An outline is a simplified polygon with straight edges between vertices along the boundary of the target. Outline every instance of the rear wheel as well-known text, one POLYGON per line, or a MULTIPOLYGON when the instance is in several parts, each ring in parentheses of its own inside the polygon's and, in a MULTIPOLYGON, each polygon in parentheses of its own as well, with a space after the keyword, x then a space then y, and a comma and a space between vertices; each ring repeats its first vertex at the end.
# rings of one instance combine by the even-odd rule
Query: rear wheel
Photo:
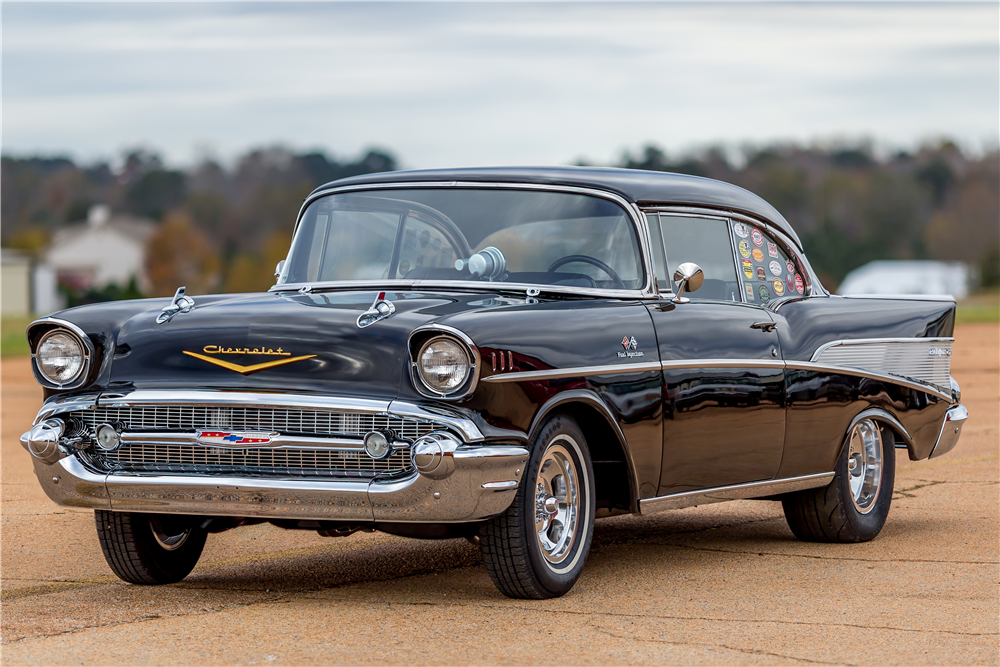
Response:
POLYGON ((184 579, 194 568, 203 550, 207 533, 197 525, 192 517, 162 514, 148 514, 95 510, 95 519, 99 540, 106 560, 114 573, 123 580, 134 584, 155 585, 174 583, 184 579))
POLYGON ((834 478, 828 486, 789 494, 783 498, 783 507, 787 522, 795 535, 801 540, 820 542, 862 542, 874 539, 883 527, 889 511, 894 482, 895 456, 894 438, 891 433, 881 429, 873 419, 862 419, 850 431, 837 464, 834 478))
POLYGON ((595 501, 592 465, 584 437, 575 421, 564 415, 556 415, 542 427, 532 444, 532 454, 513 502, 505 513, 483 524, 480 530, 480 544, 485 564, 494 583, 501 592, 512 598, 543 599, 561 596, 568 592, 579 578, 589 553, 593 532, 595 501))

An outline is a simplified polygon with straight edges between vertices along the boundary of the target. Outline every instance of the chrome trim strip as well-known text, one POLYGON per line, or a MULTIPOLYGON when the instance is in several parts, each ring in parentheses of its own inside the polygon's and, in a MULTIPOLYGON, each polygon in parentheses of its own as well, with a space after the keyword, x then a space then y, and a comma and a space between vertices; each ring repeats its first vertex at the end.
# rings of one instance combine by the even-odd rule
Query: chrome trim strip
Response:
POLYGON ((483 378, 481 382, 505 383, 538 380, 549 380, 573 377, 608 375, 616 375, 655 371, 660 371, 660 365, 657 361, 651 363, 607 365, 583 367, 575 367, 535 371, 527 371, 511 373, 502 373, 483 378))
POLYGON ((741 368, 746 367, 769 368, 785 368, 785 362, 781 360, 757 359, 700 359, 696 360, 666 361, 660 363, 664 371, 675 368, 741 368))
POLYGON ((639 506, 641 514, 650 514, 661 511, 734 500, 769 496, 825 486, 833 479, 834 473, 830 472, 776 480, 766 480, 674 494, 641 500, 639 506))
POLYGON ((950 374, 952 349, 954 338, 949 337, 921 338, 877 338, 837 340, 821 345, 814 353, 809 361, 843 367, 861 368, 877 373, 907 378, 936 387, 943 391, 950 389, 950 374))
POLYGON ((64 328, 77 338, 84 350, 84 363, 79 375, 69 382, 60 384, 47 379, 38 369, 35 349, 30 349, 30 356, 33 374, 37 382, 44 387, 66 390, 74 389, 86 384, 91 372, 96 352, 94 345, 82 328, 71 322, 46 316, 33 321, 26 327, 25 334, 29 335, 33 327, 44 324, 52 324, 54 328, 64 328))
POLYGON ((888 423, 895 428, 903 439, 903 448, 910 449, 915 446, 913 439, 907 430, 897 418, 887 411, 881 408, 869 408, 857 414, 852 420, 846 432, 849 435, 857 423, 866 418, 870 418, 888 423))
POLYGON ((935 458, 943 455, 951 451, 957 444, 960 437, 962 428, 968 417, 968 411, 963 404, 958 404, 949 409, 943 422, 933 449, 930 453, 928 458, 935 458))
POLYGON ((415 418, 443 424, 457 431, 468 444, 482 441, 486 438, 474 421, 458 412, 449 410, 444 406, 437 405, 431 406, 422 406, 403 401, 392 400, 387 411, 391 416, 403 418, 415 418))
POLYGON ((273 435, 268 443, 244 445, 231 445, 224 443, 215 443, 207 444, 199 441, 197 433, 153 432, 132 431, 121 433, 122 443, 126 445, 186 445, 220 449, 266 449, 270 450, 293 449, 298 450, 305 449, 329 451, 363 451, 364 447, 363 441, 359 439, 291 436, 279 434, 273 435))
POLYGON ((923 301, 946 302, 956 303, 955 297, 951 295, 926 295, 904 294, 893 295, 891 294, 855 294, 851 295, 836 295, 841 298, 852 299, 868 299, 891 300, 906 300, 923 301))
POLYGON ((809 362, 789 361, 786 365, 786 370, 802 370, 826 372, 874 379, 910 388, 934 395, 950 402, 952 398, 950 394, 943 391, 939 387, 921 382, 915 379, 892 375, 883 374, 863 369, 841 366, 828 365, 809 362))
POLYGON ((362 285, 383 286, 396 286, 414 288, 429 287, 516 290, 534 288, 546 293, 626 298, 659 298, 653 277, 652 258, 649 247, 649 234, 639 208, 616 193, 598 189, 582 187, 533 183, 512 183, 452 181, 445 182, 402 182, 361 184, 330 188, 312 193, 304 200, 297 216, 292 238, 296 233, 303 214, 308 205, 320 197, 346 192, 392 189, 442 188, 537 190, 594 196, 615 202, 627 212, 633 223, 639 243, 646 284, 639 290, 619 290, 557 286, 528 283, 485 283, 473 281, 441 281, 425 280, 403 281, 319 281, 312 283, 288 283, 272 286, 269 291, 278 292, 293 291, 306 287, 314 289, 346 287, 357 287, 362 285))

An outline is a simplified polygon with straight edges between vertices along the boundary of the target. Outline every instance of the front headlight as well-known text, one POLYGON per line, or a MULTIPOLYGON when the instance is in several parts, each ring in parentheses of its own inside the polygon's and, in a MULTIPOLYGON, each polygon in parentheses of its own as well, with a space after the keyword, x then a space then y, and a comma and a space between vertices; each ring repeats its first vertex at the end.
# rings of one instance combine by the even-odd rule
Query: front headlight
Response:
POLYGON ((64 330, 56 329, 44 334, 38 344, 35 355, 36 365, 39 372, 45 379, 54 384, 60 386, 68 384, 79 378, 84 370, 86 363, 86 352, 82 343, 72 334, 64 330))
POLYGON ((423 345, 417 357, 417 369, 421 380, 430 390, 443 394, 448 394, 462 387, 468 377, 471 364, 468 353, 460 343, 450 338, 444 337, 439 337, 430 340, 423 345))

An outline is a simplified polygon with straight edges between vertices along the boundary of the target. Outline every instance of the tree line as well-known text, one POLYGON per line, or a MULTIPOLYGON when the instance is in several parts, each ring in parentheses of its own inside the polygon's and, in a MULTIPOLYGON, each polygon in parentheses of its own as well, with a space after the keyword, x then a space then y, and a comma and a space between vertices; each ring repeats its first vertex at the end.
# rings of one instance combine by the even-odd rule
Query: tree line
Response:
MULTIPOLYGON (((208 158, 190 169, 169 168, 157 154, 144 150, 128 151, 116 168, 105 162, 83 165, 66 158, 3 156, 0 204, 2 245, 37 253, 59 228, 84 220, 92 204, 107 204, 114 211, 153 219, 159 226, 149 242, 146 266, 155 296, 171 295, 177 285, 187 284, 191 293, 253 291, 273 285, 272 268, 287 253, 293 221, 303 198, 317 185, 348 176, 397 169, 397 159, 388 151, 372 150, 354 160, 339 160, 321 152, 300 152, 275 147, 250 151, 228 167, 208 158)), ((654 143, 623 154, 614 166, 692 174, 730 182, 755 192, 776 207, 797 230, 813 265, 827 286, 834 289, 850 270, 875 259, 934 259, 966 261, 976 267, 983 286, 1000 285, 1000 153, 995 149, 973 156, 950 141, 939 141, 881 156, 867 143, 834 146, 782 144, 743 149, 737 160, 718 147, 673 157, 654 143)), ((138 296, 133 286, 117 286, 103 297, 138 296)))

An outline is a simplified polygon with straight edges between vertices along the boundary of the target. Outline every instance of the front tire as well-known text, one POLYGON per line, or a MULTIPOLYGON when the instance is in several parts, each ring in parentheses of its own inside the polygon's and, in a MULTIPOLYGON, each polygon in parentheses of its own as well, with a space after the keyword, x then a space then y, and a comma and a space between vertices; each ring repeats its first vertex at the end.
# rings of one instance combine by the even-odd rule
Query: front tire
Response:
POLYGON ((506 512, 482 525, 480 529, 480 546, 486 567, 496 587, 507 597, 523 599, 546 599, 562 596, 572 588, 581 574, 591 546, 595 511, 594 473, 585 439, 576 421, 565 415, 557 415, 546 422, 533 440, 531 447, 532 454, 513 502, 506 512))
POLYGON ((114 573, 125 582, 143 585, 158 585, 175 583, 185 578, 193 569, 201 555, 207 536, 206 532, 195 524, 192 518, 181 516, 95 510, 95 519, 99 540, 106 560, 114 573))
POLYGON ((880 533, 889 512, 894 482, 895 460, 895 443, 891 432, 881 429, 873 419, 861 419, 850 431, 836 466, 834 478, 828 486, 789 494, 782 499, 786 520, 796 537, 804 541, 850 543, 870 541, 880 533))

